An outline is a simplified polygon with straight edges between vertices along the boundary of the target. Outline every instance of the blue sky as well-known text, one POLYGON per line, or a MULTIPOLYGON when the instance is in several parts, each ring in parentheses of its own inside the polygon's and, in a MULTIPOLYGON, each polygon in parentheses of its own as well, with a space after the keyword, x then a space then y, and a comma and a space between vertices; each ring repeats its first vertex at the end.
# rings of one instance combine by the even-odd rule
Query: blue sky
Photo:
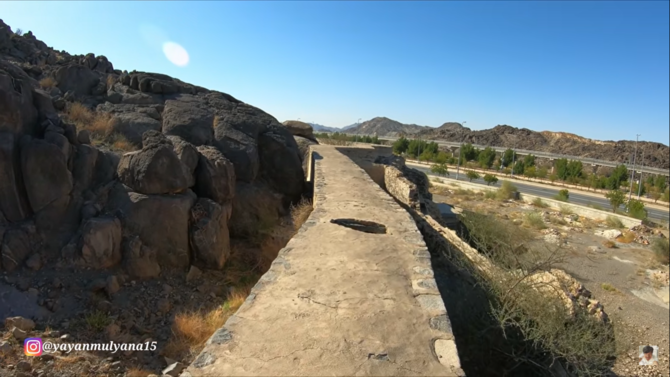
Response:
POLYGON ((339 127, 382 115, 406 123, 436 126, 448 121, 466 121, 469 128, 482 129, 504 124, 535 130, 565 131, 601 140, 634 139, 639 132, 641 139, 669 143, 669 10, 668 1, 630 2, 619 1, 417 2, 119 2, 1 2, 0 17, 13 28, 29 30, 52 47, 72 53, 95 53, 107 56, 116 68, 164 73, 201 86, 226 92, 275 116, 278 120, 298 119, 339 127), (189 52, 189 64, 182 68, 170 63, 159 45, 167 40, 180 44, 189 52), (146 30, 154 30, 155 40, 146 37, 146 30))

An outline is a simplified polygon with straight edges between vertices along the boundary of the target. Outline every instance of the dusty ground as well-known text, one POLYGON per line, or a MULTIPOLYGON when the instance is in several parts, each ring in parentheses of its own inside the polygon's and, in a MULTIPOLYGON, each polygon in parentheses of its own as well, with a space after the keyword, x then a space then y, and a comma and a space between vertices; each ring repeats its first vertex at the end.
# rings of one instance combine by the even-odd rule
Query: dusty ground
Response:
MULTIPOLYGON (((669 376, 668 343, 669 336, 668 287, 667 277, 668 267, 657 262, 650 246, 631 240, 634 236, 639 241, 653 238, 621 229, 625 235, 612 241, 613 248, 605 247, 608 239, 594 233, 609 229, 604 223, 583 218, 576 218, 568 213, 562 213, 521 203, 504 203, 491 199, 485 199, 483 195, 452 188, 434 187, 434 201, 448 203, 456 207, 493 215, 504 221, 510 221, 520 226, 533 227, 524 222, 525 213, 538 212, 544 219, 544 225, 534 229, 538 237, 555 237, 566 241, 569 252, 565 262, 560 266, 584 284, 604 306, 615 327, 619 352, 613 371, 618 376, 652 375, 669 376), (659 367, 637 366, 638 345, 659 345, 659 367), (652 274, 665 273, 661 279, 652 278, 652 274)), ((669 234, 666 229, 661 231, 666 238, 669 234)))
POLYGON ((268 268, 278 252, 288 241, 311 210, 311 203, 296 210, 291 218, 283 219, 282 224, 256 240, 231 240, 232 254, 223 271, 195 271, 187 276, 181 271, 163 271, 160 278, 144 281, 132 281, 119 270, 91 271, 80 271, 56 265, 35 271, 22 270, 0 275, 0 324, 6 317, 21 316, 35 319, 36 327, 26 335, 57 343, 103 343, 108 341, 135 343, 157 342, 154 351, 100 352, 77 351, 30 357, 24 355, 22 342, 3 324, 0 328, 0 376, 144 376, 161 373, 167 365, 178 362, 188 365, 214 331, 242 304, 251 287, 268 268), (118 287, 110 289, 109 280, 116 280, 118 287))

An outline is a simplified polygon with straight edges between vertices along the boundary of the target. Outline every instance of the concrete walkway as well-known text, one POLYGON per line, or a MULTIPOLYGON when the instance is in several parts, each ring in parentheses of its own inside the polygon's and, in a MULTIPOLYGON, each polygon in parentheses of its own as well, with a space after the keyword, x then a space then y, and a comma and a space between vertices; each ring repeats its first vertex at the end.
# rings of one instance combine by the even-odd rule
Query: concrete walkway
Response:
POLYGON ((394 376, 420 375, 441 376, 463 375, 444 304, 436 288, 428 252, 422 237, 410 215, 376 184, 355 163, 331 146, 317 146, 313 148, 315 161, 315 209, 300 231, 279 254, 272 267, 260 280, 244 304, 209 341, 205 348, 183 375, 190 376, 272 375, 349 376, 375 375, 394 376), (386 234, 367 233, 329 222, 343 217, 380 223, 387 227, 386 234))

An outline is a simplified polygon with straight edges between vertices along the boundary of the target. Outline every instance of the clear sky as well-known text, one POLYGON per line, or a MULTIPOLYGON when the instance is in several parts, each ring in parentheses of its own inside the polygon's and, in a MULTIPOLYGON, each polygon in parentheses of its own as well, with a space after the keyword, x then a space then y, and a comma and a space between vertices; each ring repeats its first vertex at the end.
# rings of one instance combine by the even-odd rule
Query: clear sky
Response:
POLYGON ((669 1, 629 2, 620 1, 416 2, 214 2, 120 2, 4 2, 0 2, 0 17, 14 29, 29 30, 52 47, 72 53, 92 53, 106 55, 116 68, 164 73, 207 88, 226 92, 275 116, 278 120, 297 119, 339 127, 382 115, 404 123, 438 126, 447 121, 466 121, 469 128, 482 129, 504 124, 536 130, 564 131, 602 140, 635 139, 635 134, 642 134, 641 139, 669 143, 669 1), (189 53, 188 65, 178 66, 168 61, 161 45, 169 40, 180 45, 189 53))

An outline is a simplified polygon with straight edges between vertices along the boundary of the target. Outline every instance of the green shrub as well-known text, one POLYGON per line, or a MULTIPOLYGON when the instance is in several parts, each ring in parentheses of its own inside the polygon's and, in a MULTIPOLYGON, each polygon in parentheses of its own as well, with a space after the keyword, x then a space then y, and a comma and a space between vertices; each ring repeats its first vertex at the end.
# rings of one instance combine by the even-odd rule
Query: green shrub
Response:
POLYGON ((647 211, 643 202, 639 200, 632 199, 627 202, 626 209, 629 215, 629 216, 642 220, 647 218, 647 211))
POLYGON ((532 205, 539 208, 544 208, 548 207, 548 206, 539 196, 532 201, 532 205))
POLYGON ((658 262, 667 265, 670 263, 670 244, 667 238, 662 238, 658 237, 652 241, 652 249, 658 262))
POLYGON ((490 174, 486 174, 483 178, 484 180, 487 184, 488 185, 494 184, 498 182, 498 178, 494 175, 490 174))
POLYGON ((624 228, 622 221, 618 218, 610 215, 606 218, 605 222, 608 227, 618 229, 624 228))
POLYGON ((554 199, 560 201, 567 202, 569 198, 569 191, 566 189, 561 189, 555 197, 554 195, 554 199))
POLYGON ((546 227, 541 215, 539 213, 535 212, 529 212, 524 215, 524 224, 529 227, 531 227, 537 229, 545 229, 546 227))
POLYGON ((466 173, 466 175, 470 182, 471 182, 476 179, 480 178, 480 176, 477 172, 472 170, 468 170, 466 173))
POLYGON ((497 198, 500 200, 506 200, 513 199, 514 195, 514 193, 518 191, 516 186, 514 186, 511 182, 507 181, 502 181, 500 188, 497 191, 497 198))

